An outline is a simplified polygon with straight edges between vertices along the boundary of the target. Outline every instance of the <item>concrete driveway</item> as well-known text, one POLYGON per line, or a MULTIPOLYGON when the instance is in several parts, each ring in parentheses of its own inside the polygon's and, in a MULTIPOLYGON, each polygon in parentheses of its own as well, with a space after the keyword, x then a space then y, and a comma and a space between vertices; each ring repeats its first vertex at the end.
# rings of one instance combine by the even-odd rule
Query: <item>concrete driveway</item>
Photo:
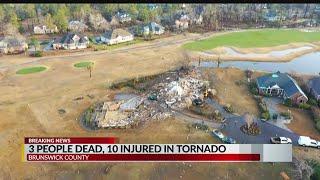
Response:
POLYGON ((254 136, 248 135, 244 133, 240 130, 240 127, 245 124, 245 121, 243 117, 235 117, 231 118, 227 118, 226 125, 222 130, 223 133, 228 136, 234 139, 239 143, 248 144, 266 144, 270 143, 270 137, 277 136, 282 136, 287 137, 291 139, 293 143, 293 145, 299 145, 297 144, 299 136, 299 135, 281 128, 269 123, 264 122, 260 120, 256 120, 257 123, 261 130, 261 134, 254 136))

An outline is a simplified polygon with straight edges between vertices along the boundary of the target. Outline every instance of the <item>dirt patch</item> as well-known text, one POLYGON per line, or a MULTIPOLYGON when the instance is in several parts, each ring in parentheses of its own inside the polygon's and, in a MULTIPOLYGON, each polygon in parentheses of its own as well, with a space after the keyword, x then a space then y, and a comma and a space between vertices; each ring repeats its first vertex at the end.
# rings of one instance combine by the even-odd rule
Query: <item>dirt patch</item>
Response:
POLYGON ((320 133, 316 130, 315 125, 315 124, 309 111, 304 110, 295 108, 289 108, 287 107, 283 105, 278 105, 278 108, 280 112, 287 112, 288 110, 288 108, 291 112, 293 117, 293 119, 290 124, 287 124, 287 127, 294 132, 300 135, 309 136, 315 139, 320 140, 320 133))
POLYGON ((259 114, 258 107, 257 103, 253 97, 250 93, 246 84, 245 85, 246 79, 245 72, 241 70, 233 68, 224 68, 222 69, 216 68, 212 69, 204 69, 204 77, 210 81, 212 87, 217 90, 217 99, 219 103, 223 105, 230 104, 233 108, 236 113, 243 114, 247 112, 256 116, 259 114), (238 82, 244 82, 239 84, 238 82))

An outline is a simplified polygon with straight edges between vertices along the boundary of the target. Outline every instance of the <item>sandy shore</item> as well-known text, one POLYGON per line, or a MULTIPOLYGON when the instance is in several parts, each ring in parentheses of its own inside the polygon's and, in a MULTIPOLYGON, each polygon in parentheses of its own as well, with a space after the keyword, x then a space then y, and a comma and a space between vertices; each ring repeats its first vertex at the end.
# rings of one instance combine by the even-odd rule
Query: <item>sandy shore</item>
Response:
POLYGON ((263 61, 268 62, 286 62, 290 61, 295 58, 309 53, 319 51, 320 49, 319 43, 290 43, 290 44, 271 47, 255 48, 248 48, 226 47, 220 47, 213 49, 209 51, 195 52, 190 52, 190 56, 194 59, 203 59, 216 61, 219 57, 223 61, 254 61, 259 62, 263 61), (303 47, 310 47, 312 48, 302 50, 284 55, 275 57, 268 53, 274 51, 283 51, 297 48, 301 48, 303 47), (226 48, 230 48, 236 52, 242 54, 241 56, 227 54, 226 48), (262 55, 251 56, 248 54, 252 54, 260 54, 262 55), (245 56, 246 53, 248 56, 245 56))

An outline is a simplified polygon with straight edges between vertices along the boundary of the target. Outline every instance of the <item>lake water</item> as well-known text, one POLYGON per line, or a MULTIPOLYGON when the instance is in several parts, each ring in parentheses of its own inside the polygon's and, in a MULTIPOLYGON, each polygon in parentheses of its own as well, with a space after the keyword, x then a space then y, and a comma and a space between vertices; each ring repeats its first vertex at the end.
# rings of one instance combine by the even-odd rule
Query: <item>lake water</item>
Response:
MULTIPOLYGON (((312 53, 303 55, 299 57, 293 59, 292 61, 288 62, 262 62, 240 61, 226 61, 221 63, 219 67, 236 67, 245 70, 249 69, 261 71, 274 72, 278 71, 282 72, 286 72, 290 73, 294 72, 304 74, 316 75, 319 74, 320 70, 320 52, 314 52, 312 53)), ((203 67, 217 67, 217 62, 213 61, 208 61, 206 62, 201 62, 200 66, 203 67)), ((194 63, 194 65, 199 65, 196 63, 194 63)))

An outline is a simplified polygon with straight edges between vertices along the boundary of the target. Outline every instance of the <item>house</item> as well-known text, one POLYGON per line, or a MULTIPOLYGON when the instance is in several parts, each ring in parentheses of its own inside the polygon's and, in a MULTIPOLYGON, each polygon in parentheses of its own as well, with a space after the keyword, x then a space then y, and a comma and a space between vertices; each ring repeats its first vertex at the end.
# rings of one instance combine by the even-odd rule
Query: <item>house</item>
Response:
POLYGON ((9 54, 20 53, 26 51, 28 49, 28 45, 27 44, 23 39, 19 39, 15 37, 11 37, 12 36, 8 37, 0 37, 0 53, 3 54, 9 54))
POLYGON ((257 85, 259 94, 266 95, 282 97, 284 99, 291 99, 294 104, 298 104, 305 103, 309 100, 308 99, 304 92, 301 89, 297 83, 292 77, 285 73, 275 72, 277 73, 274 73, 259 77, 256 80, 257 85))
POLYGON ((189 25, 189 21, 190 19, 188 15, 186 13, 182 12, 182 13, 176 15, 175 18, 174 25, 175 29, 183 30, 188 29, 189 25))
POLYGON ((165 28, 162 26, 154 22, 151 22, 142 27, 142 34, 145 35, 150 35, 148 34, 156 35, 160 35, 164 33, 165 28))
POLYGON ((87 30, 88 28, 88 26, 82 22, 80 21, 70 21, 68 25, 68 30, 75 32, 83 32, 87 30))
POLYGON ((127 31, 123 29, 117 28, 119 29, 116 29, 110 30, 106 32, 102 35, 96 38, 97 41, 103 43, 108 44, 106 45, 111 45, 125 42, 132 41, 134 38, 133 34, 132 34, 127 31))
POLYGON ((131 21, 131 17, 130 14, 127 13, 122 11, 118 11, 116 14, 116 17, 120 23, 130 22, 131 21))
POLYGON ((316 77, 316 78, 311 79, 308 83, 309 92, 319 101, 320 101, 320 77, 316 77))
POLYGON ((38 26, 34 26, 33 30, 34 34, 48 34, 57 33, 58 31, 58 30, 57 26, 52 26, 54 27, 50 28, 45 25, 36 25, 38 26))
POLYGON ((52 45, 53 49, 66 49, 70 50, 77 49, 82 49, 87 48, 89 44, 89 40, 87 36, 83 36, 78 34, 73 33, 69 33, 65 35, 60 39, 56 39, 53 43, 52 45))

